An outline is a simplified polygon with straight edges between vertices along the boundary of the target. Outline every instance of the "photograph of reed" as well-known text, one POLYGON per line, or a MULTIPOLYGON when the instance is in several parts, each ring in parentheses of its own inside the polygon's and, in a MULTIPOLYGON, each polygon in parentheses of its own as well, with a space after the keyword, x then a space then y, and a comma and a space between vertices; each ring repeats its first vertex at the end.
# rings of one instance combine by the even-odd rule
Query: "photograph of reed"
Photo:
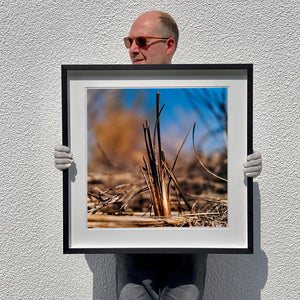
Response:
POLYGON ((227 88, 169 88, 87 89, 87 149, 88 153, 87 172, 87 228, 134 228, 157 227, 228 227, 227 179, 227 88))

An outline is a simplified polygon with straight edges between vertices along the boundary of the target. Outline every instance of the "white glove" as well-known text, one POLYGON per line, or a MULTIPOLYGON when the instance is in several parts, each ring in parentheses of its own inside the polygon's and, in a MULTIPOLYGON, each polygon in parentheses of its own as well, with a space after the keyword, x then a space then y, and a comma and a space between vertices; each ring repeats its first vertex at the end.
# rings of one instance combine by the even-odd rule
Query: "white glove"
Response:
POLYGON ((247 162, 243 165, 244 167, 244 172, 245 176, 254 178, 255 177, 259 176, 262 170, 262 162, 261 153, 259 152, 255 152, 247 156, 247 162))
POLYGON ((62 171, 70 167, 72 162, 73 162, 73 155, 70 150, 67 146, 60 145, 56 145, 54 149, 54 162, 55 166, 58 170, 62 171))

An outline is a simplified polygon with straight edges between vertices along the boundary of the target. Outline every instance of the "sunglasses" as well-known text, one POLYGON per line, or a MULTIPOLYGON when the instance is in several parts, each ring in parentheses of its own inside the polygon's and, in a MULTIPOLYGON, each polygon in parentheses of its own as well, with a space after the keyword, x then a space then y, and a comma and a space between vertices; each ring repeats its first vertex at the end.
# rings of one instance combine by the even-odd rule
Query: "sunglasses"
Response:
POLYGON ((140 36, 138 37, 133 38, 131 37, 127 37, 123 38, 125 46, 125 47, 129 49, 134 41, 135 41, 137 46, 141 48, 142 48, 146 47, 149 43, 150 38, 151 39, 155 39, 166 40, 169 38, 161 37, 154 37, 144 36, 140 36))

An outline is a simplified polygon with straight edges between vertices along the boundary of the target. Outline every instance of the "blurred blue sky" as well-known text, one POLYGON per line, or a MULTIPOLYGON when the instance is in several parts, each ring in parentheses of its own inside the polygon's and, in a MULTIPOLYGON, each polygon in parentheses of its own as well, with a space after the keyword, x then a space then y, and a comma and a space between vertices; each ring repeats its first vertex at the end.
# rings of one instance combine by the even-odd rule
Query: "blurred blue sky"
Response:
MULTIPOLYGON (((223 150, 226 146, 226 138, 225 132, 227 125, 227 88, 161 88, 157 89, 124 89, 118 90, 118 93, 114 92, 113 95, 119 98, 113 100, 119 102, 121 108, 125 110, 132 110, 143 115, 149 120, 153 129, 155 122, 156 93, 160 91, 160 107, 165 106, 161 114, 161 135, 164 146, 178 149, 192 125, 196 121, 196 127, 195 138, 197 149, 206 153, 210 153, 217 150, 223 150)), ((101 106, 108 93, 113 90, 101 89, 93 90, 89 89, 88 92, 94 94, 95 108, 99 110, 98 117, 101 120, 101 106)), ((191 133, 182 151, 192 152, 192 132, 191 133)), ((142 127, 137 129, 142 131, 142 127)))

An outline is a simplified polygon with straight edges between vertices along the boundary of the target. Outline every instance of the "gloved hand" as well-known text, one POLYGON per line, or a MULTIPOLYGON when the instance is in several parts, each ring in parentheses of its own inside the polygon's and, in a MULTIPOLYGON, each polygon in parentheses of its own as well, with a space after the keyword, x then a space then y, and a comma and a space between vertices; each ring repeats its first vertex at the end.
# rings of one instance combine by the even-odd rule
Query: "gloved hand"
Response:
POLYGON ((256 151, 255 152, 247 156, 247 162, 243 164, 244 168, 243 170, 245 175, 245 176, 254 178, 260 175, 262 168, 262 162, 261 153, 256 151))
POLYGON ((73 162, 73 155, 70 150, 67 146, 60 145, 56 145, 54 149, 54 162, 55 166, 58 170, 62 171, 70 167, 72 162, 73 162))

